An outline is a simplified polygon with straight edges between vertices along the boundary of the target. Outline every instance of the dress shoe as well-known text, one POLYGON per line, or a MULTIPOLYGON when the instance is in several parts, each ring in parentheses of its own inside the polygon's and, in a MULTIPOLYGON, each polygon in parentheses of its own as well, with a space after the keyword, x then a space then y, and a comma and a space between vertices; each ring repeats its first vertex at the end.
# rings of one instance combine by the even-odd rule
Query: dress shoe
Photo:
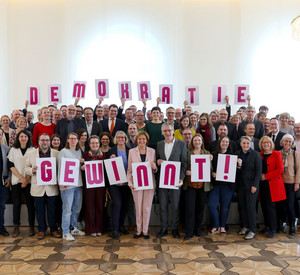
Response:
POLYGON ((113 239, 118 240, 119 240, 119 232, 115 230, 114 229, 112 236, 113 239))
POLYGON ((53 231, 55 232, 51 232, 51 235, 56 238, 60 238, 63 236, 57 231, 53 231))
POLYGON ((255 234, 255 233, 251 231, 250 230, 244 238, 246 240, 250 240, 254 238, 255 234))
POLYGON ((194 237, 192 236, 194 235, 185 235, 184 240, 188 240, 194 237))
POLYGON ((296 229, 294 224, 296 223, 291 223, 290 226, 289 235, 293 236, 294 235, 296 234, 296 229))
POLYGON ((29 227, 29 235, 30 237, 35 235, 35 232, 34 227, 29 227))
POLYGON ((245 234, 249 231, 248 228, 244 227, 239 231, 239 233, 237 234, 242 235, 247 235, 245 234))
POLYGON ((7 228, 4 227, 0 228, 0 234, 4 236, 9 236, 9 234, 6 229, 7 228))
POLYGON ((179 234, 178 230, 172 230, 172 234, 174 238, 180 238, 180 234, 179 234))
POLYGON ((267 227, 265 227, 258 232, 261 234, 269 233, 269 228, 267 227))
POLYGON ((20 234, 19 225, 17 224, 14 225, 14 230, 12 236, 15 237, 16 237, 20 234))
POLYGON ((37 236, 37 239, 40 240, 44 239, 45 237, 45 232, 39 232, 37 236))
POLYGON ((269 238, 273 238, 277 236, 277 233, 274 231, 270 231, 267 237, 269 238))
POLYGON ((158 238, 162 238, 163 237, 168 233, 167 230, 165 230, 161 229, 159 233, 157 235, 158 238))
POLYGON ((143 234, 141 233, 139 234, 134 234, 133 238, 136 239, 137 239, 143 236, 143 234))
POLYGON ((123 227, 125 226, 120 226, 119 228, 119 232, 123 233, 124 234, 129 234, 129 232, 123 227))
POLYGON ((150 239, 150 235, 148 234, 144 234, 144 239, 147 239, 145 240, 150 239))

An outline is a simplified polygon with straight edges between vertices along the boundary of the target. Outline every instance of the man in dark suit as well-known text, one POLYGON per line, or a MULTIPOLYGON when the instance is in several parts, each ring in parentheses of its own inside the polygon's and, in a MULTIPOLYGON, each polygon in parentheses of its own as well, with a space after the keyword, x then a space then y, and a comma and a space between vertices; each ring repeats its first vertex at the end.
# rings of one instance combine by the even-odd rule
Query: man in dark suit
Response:
POLYGON ((180 176, 180 180, 177 185, 179 189, 159 189, 159 190, 161 231, 156 235, 160 238, 167 234, 168 224, 168 202, 170 199, 171 207, 171 224, 172 234, 174 238, 179 238, 178 226, 179 222, 179 209, 180 191, 181 193, 180 187, 182 184, 185 177, 185 173, 187 168, 187 151, 186 144, 182 141, 178 140, 174 138, 174 128, 173 124, 167 122, 162 125, 162 134, 165 139, 157 143, 157 163, 160 167, 163 161, 174 161, 181 162, 180 176))
POLYGON ((245 134, 244 129, 246 124, 252 122, 255 124, 255 132, 254 137, 259 139, 265 135, 265 132, 264 125, 261 121, 254 119, 256 111, 255 112, 255 107, 251 106, 248 106, 246 110, 246 115, 247 115, 246 119, 239 124, 238 131, 238 135, 240 139, 241 136, 245 136, 245 134))
MULTIPOLYGON (((209 150, 209 152, 214 153, 212 152, 216 151, 217 145, 219 141, 220 138, 224 136, 228 136, 228 131, 227 124, 220 124, 217 129, 217 131, 218 139, 210 143, 209 150)), ((232 152, 236 152, 237 148, 237 143, 234 141, 230 139, 230 145, 232 152)))
MULTIPOLYGON (((216 133, 218 129, 220 124, 225 124, 227 127, 228 131, 228 135, 229 139, 235 141, 237 140, 237 136, 236 127, 233 123, 228 122, 228 113, 226 109, 221 109, 219 113, 219 121, 213 124, 214 128, 215 126, 216 133)), ((218 139, 218 136, 217 137, 218 139)))
POLYGON ((127 127, 124 121, 120 119, 116 118, 116 117, 118 113, 118 106, 115 104, 111 104, 109 107, 109 118, 101 121, 101 124, 104 132, 110 132, 112 135, 114 137, 117 131, 124 131, 126 134, 127 132, 127 127))
POLYGON ((65 146, 68 134, 71 132, 75 132, 75 133, 80 129, 85 129, 86 131, 86 127, 85 120, 81 119, 75 117, 76 111, 76 107, 73 105, 69 105, 67 108, 67 117, 62 119, 58 121, 54 132, 60 135, 62 146, 65 146))
POLYGON ((285 134, 279 130, 279 122, 277 118, 271 118, 270 121, 270 128, 271 132, 268 135, 273 141, 275 145, 275 150, 280 150, 282 149, 282 145, 281 147, 280 142, 282 138, 285 134))
POLYGON ((96 121, 93 121, 93 110, 91 107, 87 107, 85 108, 84 109, 84 117, 86 125, 87 133, 88 131, 88 137, 92 136, 90 135, 95 135, 99 136, 103 131, 101 124, 96 121))
MULTIPOLYGON (((258 139, 254 137, 255 131, 255 124, 253 123, 250 123, 246 124, 244 129, 245 135, 246 136, 250 137, 251 141, 251 149, 256 151, 259 152, 260 152, 259 143, 259 139, 258 139)), ((237 143, 238 147, 238 149, 241 149, 241 145, 240 144, 241 140, 239 139, 237 143)))

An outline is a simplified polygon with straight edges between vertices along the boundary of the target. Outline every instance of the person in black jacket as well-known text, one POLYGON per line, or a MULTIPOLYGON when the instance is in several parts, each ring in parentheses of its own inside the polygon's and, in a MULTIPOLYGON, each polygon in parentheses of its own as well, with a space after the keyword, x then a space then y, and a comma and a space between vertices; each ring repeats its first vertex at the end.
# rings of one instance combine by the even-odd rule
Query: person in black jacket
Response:
POLYGON ((245 235, 244 239, 249 240, 254 238, 257 229, 256 220, 257 215, 256 212, 256 204, 258 193, 260 178, 262 171, 262 163, 260 155, 258 152, 251 149, 251 138, 247 136, 242 136, 240 142, 241 150, 237 151, 238 156, 238 160, 237 183, 239 203, 242 222, 243 227, 239 233, 241 235, 245 235))

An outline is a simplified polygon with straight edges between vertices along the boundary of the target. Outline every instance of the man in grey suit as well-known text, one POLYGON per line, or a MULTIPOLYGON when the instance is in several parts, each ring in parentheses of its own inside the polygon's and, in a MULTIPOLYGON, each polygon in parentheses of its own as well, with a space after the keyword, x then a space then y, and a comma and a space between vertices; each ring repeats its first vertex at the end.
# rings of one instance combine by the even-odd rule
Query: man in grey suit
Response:
POLYGON ((172 234, 174 238, 179 238, 180 236, 178 231, 179 215, 180 188, 184 180, 187 167, 187 151, 186 144, 182 141, 178 140, 174 138, 174 128, 173 124, 167 122, 162 125, 162 135, 164 136, 164 140, 157 143, 157 163, 160 167, 163 161, 174 161, 181 162, 180 179, 179 183, 175 184, 179 189, 159 189, 160 211, 161 229, 157 236, 160 238, 167 234, 168 222, 168 202, 170 199, 171 207, 171 224, 172 234))

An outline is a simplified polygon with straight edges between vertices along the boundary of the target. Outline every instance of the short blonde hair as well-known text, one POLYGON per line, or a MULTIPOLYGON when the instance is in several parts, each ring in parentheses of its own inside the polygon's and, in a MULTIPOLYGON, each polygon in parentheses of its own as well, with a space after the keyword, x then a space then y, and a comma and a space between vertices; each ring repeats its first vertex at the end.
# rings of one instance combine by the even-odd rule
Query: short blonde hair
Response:
POLYGON ((26 121, 24 122, 27 123, 27 119, 23 116, 21 116, 17 119, 16 124, 17 129, 19 126, 20 121, 22 120, 26 121))
POLYGON ((128 138, 124 131, 117 131, 113 140, 114 144, 118 145, 117 144, 117 138, 116 138, 118 134, 121 134, 124 138, 125 136, 125 145, 128 141, 128 138))
POLYGON ((271 150, 273 151, 275 147, 275 145, 272 139, 268 136, 265 136, 261 138, 259 142, 259 147, 261 151, 263 151, 262 146, 262 142, 265 140, 269 141, 270 143, 271 141, 271 150))

